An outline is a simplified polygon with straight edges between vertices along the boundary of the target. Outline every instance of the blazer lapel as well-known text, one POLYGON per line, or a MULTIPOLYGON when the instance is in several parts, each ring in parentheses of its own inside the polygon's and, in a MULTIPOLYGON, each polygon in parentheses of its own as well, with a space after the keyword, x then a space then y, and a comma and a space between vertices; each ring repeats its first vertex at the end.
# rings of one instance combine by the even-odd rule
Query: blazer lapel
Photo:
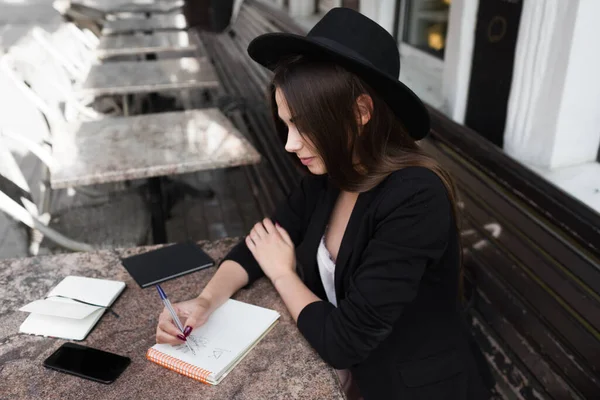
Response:
POLYGON ((377 187, 369 191, 360 193, 353 209, 341 242, 336 261, 335 274, 334 280, 335 284, 336 296, 339 302, 341 298, 343 288, 342 285, 343 281, 342 277, 355 246, 356 237, 363 220, 366 211, 375 195, 377 187))

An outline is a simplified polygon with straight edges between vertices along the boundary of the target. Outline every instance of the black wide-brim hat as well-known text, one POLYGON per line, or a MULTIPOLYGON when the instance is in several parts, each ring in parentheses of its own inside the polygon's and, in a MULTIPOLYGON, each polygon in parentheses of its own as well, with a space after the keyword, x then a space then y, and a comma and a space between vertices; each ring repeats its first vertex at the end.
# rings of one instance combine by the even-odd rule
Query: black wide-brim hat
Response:
POLYGON ((356 74, 376 91, 403 123, 411 137, 418 141, 428 134, 430 127, 429 113, 419 97, 398 79, 400 71, 400 55, 396 41, 385 29, 367 17, 351 9, 345 8, 334 8, 321 19, 306 36, 284 33, 269 33, 258 36, 248 45, 248 53, 252 59, 269 69, 273 70, 282 59, 296 55, 303 55, 313 59, 333 62, 356 74))

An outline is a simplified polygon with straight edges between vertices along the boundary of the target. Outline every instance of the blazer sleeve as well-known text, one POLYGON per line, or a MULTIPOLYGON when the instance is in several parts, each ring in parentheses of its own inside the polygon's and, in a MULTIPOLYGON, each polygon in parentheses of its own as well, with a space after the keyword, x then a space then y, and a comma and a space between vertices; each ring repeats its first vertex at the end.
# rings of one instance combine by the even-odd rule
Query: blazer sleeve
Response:
MULTIPOLYGON (((310 199, 314 197, 316 192, 318 192, 322 184, 321 180, 311 175, 307 175, 301 179, 300 184, 290 192, 290 194, 277 206, 275 211, 271 218, 274 222, 278 222, 288 233, 296 247, 301 242, 307 225, 310 212, 310 199)), ((244 239, 234 246, 221 262, 228 260, 236 261, 248 272, 249 281, 248 285, 264 275, 262 270, 247 246, 244 239)))
POLYGON ((400 188, 390 188, 375 212, 376 228, 363 253, 358 267, 353 274, 346 295, 336 308, 330 302, 320 301, 310 303, 300 312, 297 323, 299 330, 325 361, 336 369, 345 369, 364 361, 372 351, 391 333, 392 327, 402 313, 405 306, 415 299, 420 282, 427 266, 440 260, 447 246, 452 218, 450 205, 445 188, 441 181, 423 184, 410 182, 400 188))

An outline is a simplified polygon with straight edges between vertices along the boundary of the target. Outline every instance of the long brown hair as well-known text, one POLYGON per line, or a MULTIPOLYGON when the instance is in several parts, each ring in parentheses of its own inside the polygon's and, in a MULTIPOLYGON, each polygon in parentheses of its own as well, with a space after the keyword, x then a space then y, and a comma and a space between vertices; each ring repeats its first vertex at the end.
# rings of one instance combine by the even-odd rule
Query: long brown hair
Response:
MULTIPOLYGON (((288 127, 279 119, 275 95, 276 87, 281 90, 299 132, 313 143, 316 151, 322 159, 332 182, 342 190, 354 192, 362 192, 374 188, 390 174, 404 168, 416 166, 427 168, 438 176, 446 188, 456 224, 458 223, 456 203, 456 191, 452 178, 437 161, 426 153, 410 136, 401 121, 371 87, 356 75, 334 63, 308 59, 303 56, 295 56, 280 63, 275 70, 271 85, 271 108, 277 132, 285 144, 288 127), (356 99, 363 94, 370 96, 373 104, 370 114, 370 120, 363 127, 358 124, 356 99), (359 165, 353 161, 359 159, 359 165)), ((459 293, 462 293, 462 261, 459 279, 459 293)))

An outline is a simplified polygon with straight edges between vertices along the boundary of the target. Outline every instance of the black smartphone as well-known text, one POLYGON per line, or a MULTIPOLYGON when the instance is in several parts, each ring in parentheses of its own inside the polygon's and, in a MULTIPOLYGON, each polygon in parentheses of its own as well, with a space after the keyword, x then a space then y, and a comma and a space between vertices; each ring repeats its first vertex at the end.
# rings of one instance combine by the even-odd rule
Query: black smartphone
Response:
POLYGON ((127 368, 131 361, 128 357, 123 356, 96 349, 73 343, 65 343, 44 361, 43 365, 48 368, 106 384, 112 383, 127 368))

